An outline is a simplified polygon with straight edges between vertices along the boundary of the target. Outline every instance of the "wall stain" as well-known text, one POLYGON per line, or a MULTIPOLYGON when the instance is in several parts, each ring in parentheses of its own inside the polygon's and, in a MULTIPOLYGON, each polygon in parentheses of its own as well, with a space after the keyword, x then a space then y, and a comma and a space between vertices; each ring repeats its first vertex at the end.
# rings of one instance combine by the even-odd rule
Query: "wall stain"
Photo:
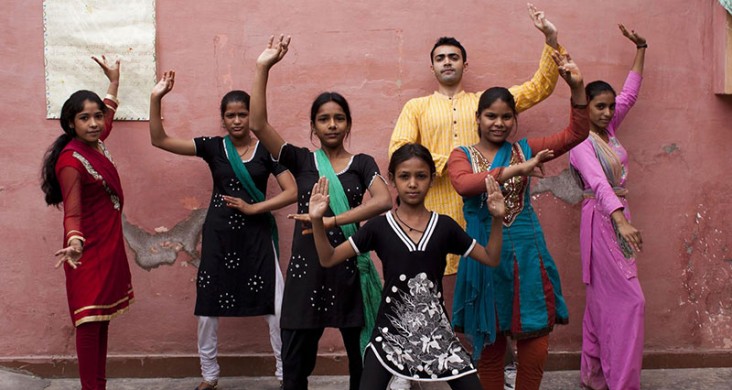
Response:
POLYGON ((551 192, 554 196, 567 203, 574 205, 582 201, 583 197, 583 192, 575 180, 569 169, 564 169, 559 175, 546 177, 538 180, 531 186, 531 195, 540 194, 546 192, 551 192))
POLYGON ((165 264, 170 265, 174 263, 181 251, 191 258, 187 261, 196 267, 200 262, 200 254, 197 248, 200 240, 203 223, 207 212, 206 208, 193 210, 187 218, 175 225, 172 229, 149 233, 136 225, 129 223, 123 213, 122 219, 124 236, 130 249, 134 252, 134 261, 142 268, 148 271, 165 264))

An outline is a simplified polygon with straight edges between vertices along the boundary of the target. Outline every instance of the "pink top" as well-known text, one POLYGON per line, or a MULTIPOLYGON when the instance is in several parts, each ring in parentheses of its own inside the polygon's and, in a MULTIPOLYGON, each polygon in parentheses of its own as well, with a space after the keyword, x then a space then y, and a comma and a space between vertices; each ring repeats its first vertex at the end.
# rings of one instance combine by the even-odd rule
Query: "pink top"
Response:
MULTIPOLYGON (((591 223, 596 209, 601 213, 600 217, 608 222, 602 230, 611 229, 607 234, 614 234, 610 221, 610 214, 618 209, 624 209, 626 218, 630 218, 627 202, 624 197, 617 196, 608 180, 596 155, 592 142, 588 138, 569 152, 570 163, 582 176, 585 191, 594 193, 595 197, 583 200, 581 229, 580 234, 581 254, 583 265, 583 282, 590 283, 589 267, 592 244, 592 228, 591 223)), ((622 165, 622 175, 618 179, 619 186, 624 187, 627 181, 628 163, 628 156, 627 152, 617 139, 616 134, 617 129, 637 99, 642 80, 642 76, 638 72, 630 71, 627 77, 621 93, 617 95, 615 114, 607 128, 610 146, 616 154, 622 165)), ((635 261, 618 261, 626 277, 632 277, 636 275, 635 261)))

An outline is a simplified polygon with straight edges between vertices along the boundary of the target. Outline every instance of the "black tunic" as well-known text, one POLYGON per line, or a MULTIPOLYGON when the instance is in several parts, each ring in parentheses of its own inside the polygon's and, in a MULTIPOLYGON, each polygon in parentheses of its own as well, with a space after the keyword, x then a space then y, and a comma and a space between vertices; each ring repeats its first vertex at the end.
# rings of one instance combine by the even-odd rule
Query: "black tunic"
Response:
MULTIPOLYGON (((213 179, 213 189, 210 204, 203 227, 201 261, 198 272, 195 316, 253 316, 274 314, 276 258, 271 233, 270 220, 266 214, 248 216, 226 206, 221 195, 238 197, 249 203, 254 202, 237 178, 228 160, 223 137, 200 137, 194 139, 197 155, 208 163, 213 179)), ((269 153, 257 142, 252 158, 244 162, 257 188, 265 194, 269 174, 278 175, 287 169, 271 160, 269 153)))
POLYGON ((390 211, 386 215, 373 218, 349 240, 357 254, 375 250, 382 262, 384 277, 384 288, 380 307, 369 346, 383 366, 393 374, 410 380, 427 381, 443 381, 457 378, 476 371, 466 350, 460 343, 453 331, 445 311, 441 282, 446 264, 446 255, 450 253, 467 256, 476 244, 451 217, 433 212, 426 229, 418 243, 414 243, 397 222, 390 211))
MULTIPOLYGON (((281 318, 281 329, 309 329, 325 327, 360 327, 364 326, 362 298, 356 260, 355 256, 334 267, 326 269, 320 265, 313 239, 312 234, 302 235, 302 223, 298 221, 295 225, 291 259, 287 270, 281 318)), ((295 177, 298 187, 297 213, 308 213, 310 195, 313 187, 320 177, 317 168, 314 154, 307 149, 285 144, 280 152, 279 163, 289 169, 295 177)), ((350 207, 354 208, 362 203, 363 196, 375 178, 380 175, 379 168, 372 157, 364 154, 358 154, 353 156, 347 168, 337 174, 346 194, 350 207)), ((346 241, 340 227, 326 232, 331 243, 334 246, 346 241)), ((333 216, 332 210, 328 209, 325 216, 333 216)))

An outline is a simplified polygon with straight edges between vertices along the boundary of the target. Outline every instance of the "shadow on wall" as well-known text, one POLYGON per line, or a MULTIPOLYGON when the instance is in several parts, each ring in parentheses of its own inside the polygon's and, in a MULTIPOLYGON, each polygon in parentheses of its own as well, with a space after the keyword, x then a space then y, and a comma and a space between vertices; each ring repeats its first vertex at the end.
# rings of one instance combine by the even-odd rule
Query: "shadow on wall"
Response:
POLYGON ((197 267, 200 262, 200 254, 197 248, 201 238, 201 232, 207 209, 196 209, 186 219, 175 225, 172 229, 150 233, 139 227, 128 222, 123 213, 122 218, 124 236, 130 248, 134 253, 135 262, 142 268, 148 271, 165 264, 170 265, 174 263, 181 251, 187 254, 190 258, 189 262, 197 267))

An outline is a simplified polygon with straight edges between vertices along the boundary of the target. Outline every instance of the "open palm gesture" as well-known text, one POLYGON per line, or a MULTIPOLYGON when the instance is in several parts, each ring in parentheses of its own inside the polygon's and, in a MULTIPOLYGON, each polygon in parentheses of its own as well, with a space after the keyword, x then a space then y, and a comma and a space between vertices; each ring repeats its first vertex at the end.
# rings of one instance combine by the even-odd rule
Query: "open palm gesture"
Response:
POLYGON ((638 46, 638 45, 642 45, 646 44, 646 39, 636 33, 636 31, 631 29, 630 33, 623 24, 618 24, 618 26, 621 31, 625 37, 626 37, 638 46))
POLYGON ((160 79, 153 88, 151 94, 154 97, 161 98, 173 89, 175 80, 175 71, 171 70, 163 73, 162 77, 160 79))
POLYGON ((329 194, 328 181, 325 177, 321 177, 317 183, 313 187, 309 203, 309 211, 308 213, 311 219, 322 218, 329 207, 329 194))
POLYGON ((267 47, 260 55, 257 60, 257 65, 263 66, 268 68, 274 65, 282 59, 286 54, 288 50, 291 39, 290 36, 285 37, 282 33, 277 40, 274 36, 270 36, 267 47))
POLYGON ((503 195, 497 182, 492 176, 488 175, 485 181, 486 185, 487 197, 487 204, 489 212, 493 217, 498 218, 503 218, 506 213, 506 209, 503 195))
POLYGON ((94 56, 91 57, 102 69, 105 75, 110 82, 119 82, 120 76, 120 60, 118 59, 112 64, 108 64, 106 56, 102 55, 101 60, 98 57, 94 56))

